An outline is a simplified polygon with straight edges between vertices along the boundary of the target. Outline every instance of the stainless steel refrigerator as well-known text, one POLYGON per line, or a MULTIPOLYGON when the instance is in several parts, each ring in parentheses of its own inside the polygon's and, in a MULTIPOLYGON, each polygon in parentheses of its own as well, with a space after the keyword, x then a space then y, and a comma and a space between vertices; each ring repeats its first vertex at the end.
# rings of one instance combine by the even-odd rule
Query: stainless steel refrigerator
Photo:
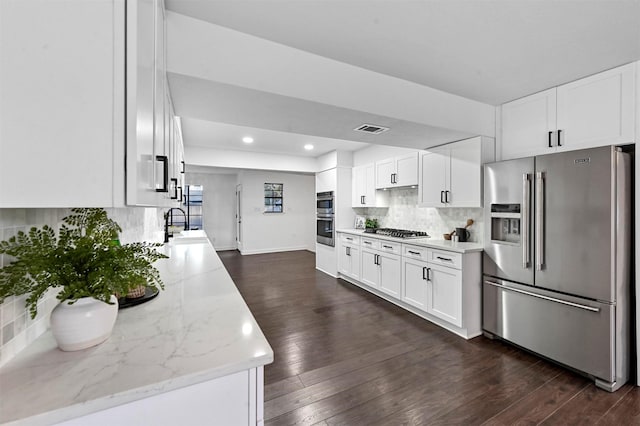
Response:
POLYGON ((485 231, 483 262, 483 330, 488 337, 498 337, 579 371, 595 379, 596 385, 611 392, 616 390, 628 380, 630 359, 630 325, 631 163, 630 155, 614 147, 601 147, 505 161, 485 165, 484 193, 485 231))

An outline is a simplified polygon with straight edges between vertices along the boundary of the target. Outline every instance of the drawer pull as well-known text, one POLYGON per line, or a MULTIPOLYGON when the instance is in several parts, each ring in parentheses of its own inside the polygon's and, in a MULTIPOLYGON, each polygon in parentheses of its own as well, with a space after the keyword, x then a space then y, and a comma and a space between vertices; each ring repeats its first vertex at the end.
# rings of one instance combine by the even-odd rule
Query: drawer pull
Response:
POLYGON ((408 249, 408 253, 415 255, 421 256, 421 253, 409 250, 408 249))
POLYGON ((451 262, 453 260, 450 258, 446 258, 439 256, 437 256, 437 259, 445 261, 447 261, 451 262))
POLYGON ((534 293, 527 291, 505 286, 491 281, 485 280, 485 283, 501 289, 503 290, 515 292, 549 301, 558 303, 581 309, 593 312, 599 312, 601 309, 594 307, 571 302, 539 294, 534 293))
POLYGON ((364 241, 364 245, 365 244, 371 245, 373 243, 369 241, 364 241))
POLYGON ((392 246, 384 245, 383 244, 383 248, 392 249, 394 248, 392 246))
POLYGON ((354 238, 348 237, 346 237, 347 240, 352 241, 353 239, 354 238))

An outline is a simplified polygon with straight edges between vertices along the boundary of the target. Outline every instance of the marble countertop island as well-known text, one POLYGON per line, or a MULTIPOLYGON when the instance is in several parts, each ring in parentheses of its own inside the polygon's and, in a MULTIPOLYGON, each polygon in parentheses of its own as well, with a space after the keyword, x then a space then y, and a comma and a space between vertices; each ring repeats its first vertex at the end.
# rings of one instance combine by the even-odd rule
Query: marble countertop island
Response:
POLYGON ((273 351, 212 246, 205 238, 192 235, 175 241, 162 249, 170 258, 156 262, 166 288, 158 297, 147 303, 120 311, 111 337, 104 343, 92 348, 75 352, 61 352, 49 331, 0 369, 0 423, 27 425, 52 424, 137 400, 217 378, 273 362, 273 351))
POLYGON ((429 238, 410 238, 406 239, 380 235, 373 233, 366 233, 361 229, 339 229, 335 232, 342 233, 347 233, 361 236, 391 241, 418 246, 446 250, 464 254, 465 253, 478 252, 483 251, 483 245, 475 242, 457 242, 445 240, 436 240, 429 238))

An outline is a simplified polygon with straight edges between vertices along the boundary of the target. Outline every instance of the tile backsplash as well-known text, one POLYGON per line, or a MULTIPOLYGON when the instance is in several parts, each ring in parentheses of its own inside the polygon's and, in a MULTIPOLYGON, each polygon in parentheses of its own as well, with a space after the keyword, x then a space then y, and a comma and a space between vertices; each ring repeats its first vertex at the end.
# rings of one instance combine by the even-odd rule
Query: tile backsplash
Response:
POLYGON ((457 227, 464 227, 468 219, 474 219, 474 224, 469 228, 470 234, 470 241, 482 243, 483 239, 483 208, 426 208, 418 207, 418 189, 407 188, 390 190, 389 208, 375 208, 357 209, 357 214, 363 214, 368 218, 377 218, 380 227, 397 228, 425 231, 434 239, 443 239, 443 234, 452 232, 457 227))
MULTIPOLYGON (((7 362, 48 329, 50 313, 58 302, 56 290, 51 290, 38 302, 38 316, 33 320, 25 306, 26 295, 7 298, 0 306, 0 366, 7 362)), ((109 217, 115 220, 123 230, 119 239, 124 243, 136 241, 162 242, 163 218, 161 209, 151 208, 112 208, 107 210, 109 217)), ((0 240, 7 240, 20 231, 26 232, 33 226, 39 227, 46 224, 57 230, 64 217, 70 214, 70 209, 0 209, 0 240)), ((8 265, 11 260, 8 255, 0 255, 0 267, 8 265)))

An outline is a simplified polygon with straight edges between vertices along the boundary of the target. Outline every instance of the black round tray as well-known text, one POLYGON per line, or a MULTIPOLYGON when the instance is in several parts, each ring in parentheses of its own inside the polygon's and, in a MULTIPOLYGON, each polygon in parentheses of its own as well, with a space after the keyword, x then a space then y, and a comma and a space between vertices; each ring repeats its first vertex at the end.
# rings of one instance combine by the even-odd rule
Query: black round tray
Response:
POLYGON ((128 307, 135 306, 140 304, 145 303, 155 298, 159 294, 159 290, 155 288, 151 287, 146 287, 144 296, 136 298, 132 298, 124 297, 118 299, 119 309, 123 309, 128 307))

